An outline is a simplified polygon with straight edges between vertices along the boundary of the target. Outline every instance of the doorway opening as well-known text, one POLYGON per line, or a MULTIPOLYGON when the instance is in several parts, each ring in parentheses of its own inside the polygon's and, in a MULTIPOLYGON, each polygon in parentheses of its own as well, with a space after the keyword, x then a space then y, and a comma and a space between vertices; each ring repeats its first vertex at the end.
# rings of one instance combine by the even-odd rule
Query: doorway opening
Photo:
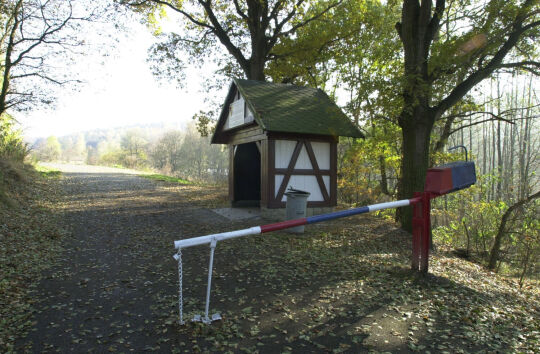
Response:
POLYGON ((242 144, 236 146, 234 157, 234 197, 233 206, 237 207, 260 206, 261 192, 261 156, 258 148, 255 142, 242 144))

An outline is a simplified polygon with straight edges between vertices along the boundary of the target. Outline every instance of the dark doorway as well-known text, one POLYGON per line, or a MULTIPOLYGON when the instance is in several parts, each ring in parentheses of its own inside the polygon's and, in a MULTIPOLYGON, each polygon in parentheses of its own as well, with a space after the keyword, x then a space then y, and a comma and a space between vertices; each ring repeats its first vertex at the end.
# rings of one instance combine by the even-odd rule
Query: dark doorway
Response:
POLYGON ((234 156, 234 206, 260 206, 261 186, 261 158, 259 150, 255 142, 251 143, 243 144, 237 146, 234 156))

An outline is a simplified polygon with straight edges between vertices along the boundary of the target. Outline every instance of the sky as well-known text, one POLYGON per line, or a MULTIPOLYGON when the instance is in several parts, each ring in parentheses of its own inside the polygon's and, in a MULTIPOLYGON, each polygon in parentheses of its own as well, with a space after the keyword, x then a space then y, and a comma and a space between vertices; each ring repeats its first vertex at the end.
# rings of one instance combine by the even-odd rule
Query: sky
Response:
MULTIPOLYGON (((46 110, 35 109, 28 112, 15 112, 14 115, 21 125, 25 138, 30 141, 36 138, 54 135, 58 137, 84 131, 156 123, 162 123, 180 128, 192 121, 192 116, 200 110, 211 110, 204 98, 209 95, 202 92, 202 77, 208 77, 210 70, 202 72, 194 68, 188 68, 185 87, 181 89, 176 88, 172 79, 170 84, 159 82, 152 74, 149 65, 146 61, 149 48, 155 40, 147 27, 134 19, 126 24, 127 31, 116 32, 111 24, 92 30, 96 32, 101 31, 110 36, 119 38, 117 42, 109 42, 109 56, 91 52, 78 60, 74 68, 85 82, 78 92, 67 88, 58 92, 56 106, 46 110)), ((212 92, 214 102, 223 102, 228 86, 219 93, 212 92)), ((165 30, 174 29, 175 18, 171 16, 163 25, 165 30)), ((95 41, 97 36, 87 33, 89 42, 95 41)), ((482 85, 490 85, 487 79, 482 85)), ((344 104, 338 98, 338 104, 344 104)), ((479 91, 486 86, 479 86, 479 91)))
POLYGON ((17 112, 15 115, 22 127, 24 135, 28 140, 52 135, 61 136, 88 130, 161 122, 181 127, 190 122, 193 115, 201 109, 205 109, 204 96, 199 78, 201 73, 192 68, 187 71, 187 86, 183 89, 178 89, 173 84, 159 82, 154 78, 146 61, 147 51, 154 39, 148 29, 143 25, 135 21, 130 23, 128 32, 120 34, 121 40, 111 49, 112 55, 105 57, 97 54, 81 57, 75 68, 85 82, 78 92, 68 89, 59 91, 56 107, 45 110, 35 110, 24 113, 17 112))

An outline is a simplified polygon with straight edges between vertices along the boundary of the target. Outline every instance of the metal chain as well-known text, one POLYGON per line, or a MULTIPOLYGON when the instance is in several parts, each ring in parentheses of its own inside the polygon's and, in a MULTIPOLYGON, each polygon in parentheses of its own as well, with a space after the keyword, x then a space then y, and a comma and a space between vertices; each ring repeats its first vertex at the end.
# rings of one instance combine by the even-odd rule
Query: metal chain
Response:
POLYGON ((175 257, 178 261, 179 286, 179 324, 184 326, 185 322, 183 320, 183 274, 182 257, 181 248, 179 248, 178 251, 177 256, 179 257, 175 257))

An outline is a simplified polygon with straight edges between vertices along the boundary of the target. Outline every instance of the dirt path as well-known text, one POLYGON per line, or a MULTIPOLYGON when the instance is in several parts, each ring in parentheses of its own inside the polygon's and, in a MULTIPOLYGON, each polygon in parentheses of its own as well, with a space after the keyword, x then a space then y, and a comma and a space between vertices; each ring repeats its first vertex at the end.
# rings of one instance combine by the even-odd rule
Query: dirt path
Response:
MULTIPOLYGON (((58 264, 40 285, 36 294, 37 324, 25 342, 34 352, 51 351, 123 351, 159 348, 158 342, 169 329, 161 317, 155 308, 165 296, 172 301, 176 293, 176 278, 170 276, 175 264, 171 256, 173 252, 172 241, 180 237, 185 230, 203 228, 209 224, 228 223, 221 217, 182 195, 182 187, 164 185, 136 176, 132 171, 77 165, 55 165, 64 172, 63 193, 66 225, 71 228, 73 237, 65 241, 65 252, 58 264)), ((197 202, 204 205, 204 194, 197 202)))

